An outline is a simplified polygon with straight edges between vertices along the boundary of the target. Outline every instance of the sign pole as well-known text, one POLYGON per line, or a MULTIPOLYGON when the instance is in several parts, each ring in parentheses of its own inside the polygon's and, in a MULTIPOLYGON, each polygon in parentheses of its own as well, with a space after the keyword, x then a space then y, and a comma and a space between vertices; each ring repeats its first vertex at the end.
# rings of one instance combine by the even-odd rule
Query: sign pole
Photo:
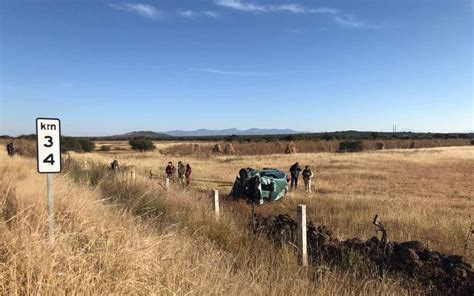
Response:
POLYGON ((51 243, 54 242, 54 204, 53 183, 53 174, 49 173, 47 175, 47 185, 48 205, 48 224, 49 238, 51 243))

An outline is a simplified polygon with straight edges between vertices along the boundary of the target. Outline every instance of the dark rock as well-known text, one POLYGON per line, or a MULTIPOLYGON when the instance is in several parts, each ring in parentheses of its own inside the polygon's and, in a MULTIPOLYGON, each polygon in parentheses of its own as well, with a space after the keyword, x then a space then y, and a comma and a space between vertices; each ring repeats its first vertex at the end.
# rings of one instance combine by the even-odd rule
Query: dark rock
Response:
POLYGON ((398 246, 398 248, 405 249, 412 249, 418 252, 421 252, 425 250, 425 247, 423 243, 419 241, 409 241, 401 243, 398 246))
POLYGON ((405 250, 405 248, 397 251, 396 255, 400 261, 404 262, 405 263, 411 263, 417 260, 419 260, 419 257, 415 251, 415 250, 407 248, 405 250))
POLYGON ((461 268, 452 268, 454 269, 450 269, 449 273, 454 276, 463 280, 467 279, 468 275, 467 271, 461 268))
POLYGON ((424 265, 423 261, 419 260, 415 260, 412 262, 413 266, 414 266, 418 268, 420 268, 424 265))
POLYGON ((373 236, 371 239, 367 240, 365 244, 366 244, 367 247, 371 248, 375 248, 379 246, 380 242, 381 241, 377 238, 379 237, 373 236))
POLYGON ((446 275, 445 271, 441 268, 437 267, 434 267, 432 270, 432 276, 435 278, 441 278, 446 275))
MULTIPOLYGON (((367 266, 374 266, 383 273, 388 272, 400 273, 417 281, 426 288, 426 293, 437 295, 474 295, 474 273, 466 259, 461 256, 445 254, 427 249, 421 241, 411 241, 399 243, 391 242, 384 244, 375 236, 364 242, 359 237, 342 241, 333 236, 333 232, 326 226, 316 226, 310 221, 307 225, 308 243, 308 254, 312 264, 327 264, 337 266, 347 266, 349 256, 355 252, 361 256, 361 261, 370 264, 367 266)), ((266 217, 255 215, 254 229, 266 234, 275 244, 280 246, 286 243, 295 243, 297 224, 289 215, 281 215, 274 217, 266 217)))
POLYGON ((439 262, 440 260, 439 254, 435 252, 427 251, 429 250, 425 250, 421 252, 417 252, 417 253, 419 257, 422 261, 439 262))
POLYGON ((466 259, 462 256, 456 255, 452 255, 447 257, 448 262, 452 263, 453 264, 465 264, 467 263, 466 259))

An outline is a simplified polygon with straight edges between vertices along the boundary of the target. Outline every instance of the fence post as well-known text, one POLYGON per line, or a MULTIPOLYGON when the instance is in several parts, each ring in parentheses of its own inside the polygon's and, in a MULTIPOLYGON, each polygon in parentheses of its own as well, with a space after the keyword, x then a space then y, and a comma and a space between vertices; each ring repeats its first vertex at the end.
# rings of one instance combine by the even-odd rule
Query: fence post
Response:
POLYGON ((167 177, 166 176, 165 183, 165 189, 168 190, 170 186, 170 179, 167 177))
POLYGON ((217 219, 220 215, 219 198, 218 190, 213 190, 213 203, 214 211, 217 219))
POLYGON ((298 249, 300 262, 302 266, 306 266, 308 265, 307 242, 307 235, 306 212, 306 205, 298 205, 297 208, 297 229, 298 245, 298 249))
POLYGON ((135 182, 136 180, 136 173, 135 168, 132 168, 130 175, 132 181, 135 182))

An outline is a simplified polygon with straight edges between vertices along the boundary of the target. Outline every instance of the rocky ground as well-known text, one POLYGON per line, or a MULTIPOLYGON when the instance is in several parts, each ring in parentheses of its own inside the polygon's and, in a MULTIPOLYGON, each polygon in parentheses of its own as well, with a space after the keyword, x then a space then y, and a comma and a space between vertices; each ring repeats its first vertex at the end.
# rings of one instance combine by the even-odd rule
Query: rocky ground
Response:
MULTIPOLYGON (((421 241, 409 241, 400 243, 384 241, 375 236, 365 241, 355 238, 341 241, 336 238, 331 230, 325 226, 316 226, 310 221, 307 225, 308 249, 308 254, 312 264, 319 264, 323 263, 351 268, 357 265, 363 265, 376 271, 379 276, 389 273, 400 274, 417 281, 424 286, 429 294, 446 295, 474 295, 474 270, 463 256, 444 254, 426 248, 421 241)), ((297 222, 286 214, 270 217, 265 217, 258 214, 254 216, 253 225, 256 232, 264 232, 273 241, 279 245, 286 243, 296 244, 297 234, 297 222)))

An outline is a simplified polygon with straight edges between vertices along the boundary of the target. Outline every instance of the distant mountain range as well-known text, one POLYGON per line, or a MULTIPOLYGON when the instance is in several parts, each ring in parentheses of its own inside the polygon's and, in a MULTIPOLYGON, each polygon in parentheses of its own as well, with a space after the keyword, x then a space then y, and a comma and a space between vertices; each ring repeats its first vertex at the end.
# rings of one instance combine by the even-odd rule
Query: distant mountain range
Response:
POLYGON ((135 131, 119 135, 111 136, 114 138, 129 138, 136 137, 159 138, 184 137, 198 137, 221 136, 229 136, 233 135, 240 136, 247 136, 270 135, 289 135, 303 133, 294 130, 288 129, 264 129, 254 128, 243 130, 232 128, 230 129, 215 130, 207 129, 201 129, 189 131, 178 130, 174 130, 165 132, 141 131, 135 131))
POLYGON ((200 129, 192 131, 175 130, 166 132, 164 133, 171 136, 180 137, 187 137, 210 136, 228 136, 235 135, 239 136, 258 135, 285 135, 302 133, 297 131, 289 129, 264 129, 254 128, 243 130, 233 128, 229 129, 216 130, 206 129, 200 129))

